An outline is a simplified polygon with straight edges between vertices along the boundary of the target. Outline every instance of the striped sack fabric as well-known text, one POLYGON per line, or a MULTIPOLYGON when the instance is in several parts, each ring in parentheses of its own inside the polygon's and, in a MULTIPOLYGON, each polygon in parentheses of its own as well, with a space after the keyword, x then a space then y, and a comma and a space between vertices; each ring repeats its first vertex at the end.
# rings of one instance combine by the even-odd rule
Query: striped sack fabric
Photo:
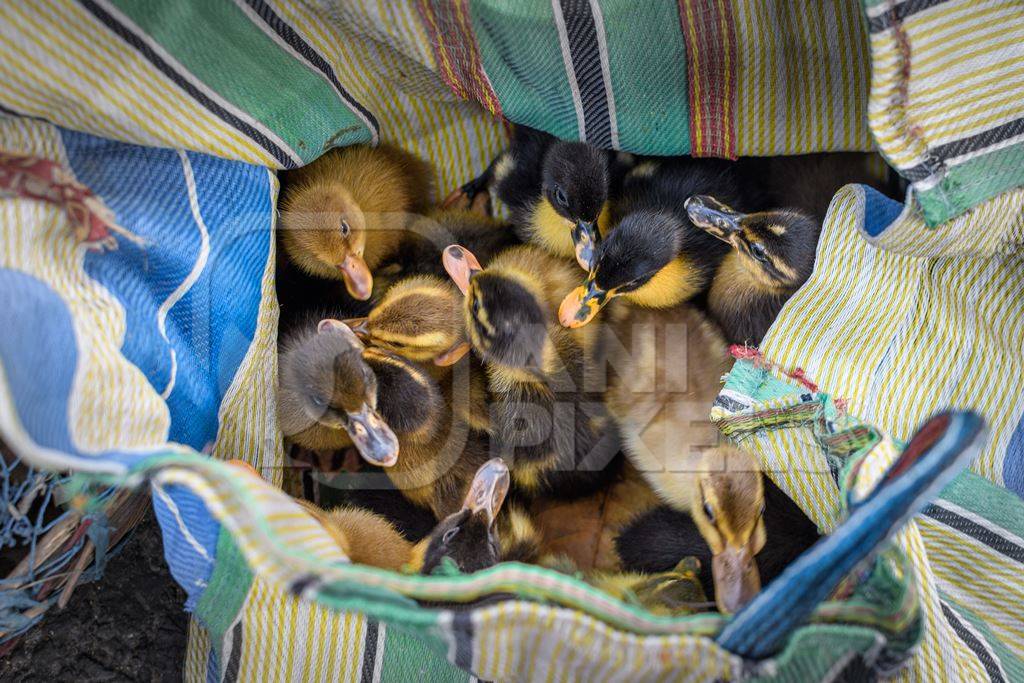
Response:
MULTIPOLYGON (((1021 673, 1020 566, 1024 532, 1018 495, 1024 493, 1024 398, 1020 397, 1024 215, 1019 139, 1020 4, 1010 2, 877 2, 795 0, 784 9, 769 0, 627 2, 356 1, 330 6, 286 0, 156 5, 122 0, 46 0, 0 5, 0 153, 55 163, 114 216, 113 251, 89 250, 81 224, 62 205, 0 194, 0 296, 9 334, 0 336, 0 435, 34 464, 150 486, 172 569, 199 620, 192 625, 187 678, 400 678, 416 676, 522 678, 569 674, 642 679, 692 674, 697 681, 753 676, 800 680, 866 671, 889 672, 910 653, 905 679, 1015 680, 1021 673), (760 350, 775 368, 803 368, 826 395, 843 399, 849 414, 891 436, 868 452, 880 473, 923 419, 946 405, 973 409, 985 417, 991 435, 978 460, 885 550, 870 577, 891 592, 906 588, 923 626, 916 651, 909 621, 887 631, 817 622, 798 631, 769 663, 755 667, 710 639, 724 624, 715 614, 667 621, 616 602, 571 579, 532 567, 504 566, 472 578, 417 579, 349 565, 317 525, 278 490, 282 453, 274 401, 277 308, 273 280, 276 169, 303 165, 334 146, 388 140, 433 161, 438 189, 452 188, 480 172, 504 143, 498 116, 595 144, 642 153, 734 156, 878 148, 914 184, 903 208, 860 188, 846 188, 833 200, 813 277, 785 308, 760 350), (421 609, 412 598, 466 601, 494 592, 532 598, 467 609, 421 609), (252 463, 263 481, 216 461, 231 457, 252 463)), ((816 522, 830 530, 842 516, 842 498, 815 432, 805 427, 765 425, 740 437, 816 522)))

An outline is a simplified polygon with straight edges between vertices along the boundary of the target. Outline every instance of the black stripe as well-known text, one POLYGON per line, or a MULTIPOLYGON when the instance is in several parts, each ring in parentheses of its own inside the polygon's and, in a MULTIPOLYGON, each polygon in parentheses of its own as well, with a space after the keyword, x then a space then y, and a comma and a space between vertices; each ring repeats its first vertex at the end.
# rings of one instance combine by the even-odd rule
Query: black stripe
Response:
POLYGON ((919 12, 944 3, 949 0, 907 0, 881 14, 869 19, 869 31, 873 33, 885 30, 911 16, 919 12))
POLYGON ((988 528, 937 504, 932 504, 925 509, 924 514, 950 527, 968 535, 1018 563, 1024 564, 1024 548, 988 528))
POLYGON ((286 168, 295 168, 296 164, 289 154, 260 131, 220 105, 201 91, 184 75, 176 70, 156 53, 145 41, 92 0, 79 0, 81 5, 138 52, 155 67, 198 102, 213 113, 258 143, 286 168))
POLYGON ((472 652, 473 634, 472 613, 468 610, 452 612, 452 628, 455 639, 455 665, 464 670, 470 670, 472 663, 472 652))
POLYGON ((269 27, 307 61, 319 71, 324 74, 343 100, 351 107, 359 111, 371 124, 374 138, 379 137, 379 123, 371 112, 362 105, 345 89, 337 78, 334 71, 324 58, 311 46, 263 0, 244 0, 269 27))
POLYGON ((362 661, 361 676, 361 683, 372 683, 374 676, 380 624, 375 620, 367 618, 366 627, 366 634, 364 638, 364 652, 362 661))
POLYGON ((240 668, 240 659, 243 641, 243 631, 242 622, 240 619, 232 630, 232 645, 229 660, 225 669, 223 680, 224 683, 235 683, 238 679, 240 668))
POLYGON ((585 140, 598 147, 610 149, 612 145, 611 127, 607 93, 603 76, 595 21, 588 0, 560 0, 569 46, 572 66, 580 93, 583 108, 585 140))
POLYGON ((940 601, 943 614, 959 638, 973 651, 985 668, 991 681, 999 683, 1005 683, 1005 678, 1001 675, 1000 667, 989 648, 970 631, 964 625, 953 610, 944 601, 940 601))
MULTIPOLYGON (((929 149, 929 156, 944 159, 954 158, 968 153, 977 152, 996 145, 1004 141, 1024 134, 1024 118, 1011 121, 981 132, 970 137, 960 139, 929 149)), ((912 182, 917 182, 937 174, 941 169, 939 164, 925 162, 914 167, 900 170, 900 174, 912 182)))

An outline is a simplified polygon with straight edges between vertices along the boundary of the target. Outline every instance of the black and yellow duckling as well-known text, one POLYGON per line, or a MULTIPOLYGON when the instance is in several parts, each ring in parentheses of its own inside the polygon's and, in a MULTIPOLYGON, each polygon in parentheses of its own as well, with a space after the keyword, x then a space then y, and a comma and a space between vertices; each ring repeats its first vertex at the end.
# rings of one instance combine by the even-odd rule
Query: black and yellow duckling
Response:
POLYGON ((364 346, 349 328, 329 320, 294 333, 282 342, 279 357, 278 416, 285 438, 306 448, 317 450, 332 450, 354 445, 362 457, 372 464, 388 468, 398 460, 399 444, 397 437, 378 411, 378 392, 377 377, 363 359, 364 346))
POLYGON ((354 146, 330 150, 314 162, 302 168, 282 174, 280 231, 283 247, 291 261, 308 274, 322 278, 343 280, 350 295, 358 301, 371 297, 373 282, 372 272, 395 257, 408 235, 405 229, 411 215, 425 212, 430 197, 432 171, 426 163, 411 154, 392 146, 383 145, 376 147, 354 146))
POLYGON ((715 597, 720 610, 724 612, 734 611, 745 603, 757 583, 767 585, 801 554, 820 538, 817 527, 790 498, 767 477, 760 475, 760 487, 747 475, 737 472, 720 472, 706 479, 701 487, 703 504, 690 514, 665 505, 643 513, 621 530, 616 540, 616 549, 623 567, 629 571, 659 573, 674 566, 683 558, 695 557, 700 561, 699 580, 706 594, 715 597), (757 572, 756 582, 747 562, 751 553, 757 572), (759 517, 752 533, 748 532, 752 514, 759 517))
POLYGON ((739 178, 734 162, 708 159, 674 159, 662 162, 648 161, 637 166, 627 177, 615 212, 621 219, 596 250, 594 262, 583 285, 574 288, 564 299, 559 308, 559 319, 565 327, 579 327, 588 323, 606 303, 619 296, 635 305, 651 308, 668 308, 693 299, 706 290, 721 260, 729 249, 692 224, 684 202, 691 195, 703 192, 718 192, 735 202, 740 200, 739 178))
POLYGON ((801 211, 785 209, 748 213, 738 212, 710 195, 696 195, 687 200, 687 207, 692 223, 732 247, 719 266, 708 294, 707 308, 731 342, 758 344, 788 299, 809 277, 814 267, 816 250, 822 222, 801 211))
POLYGON ((623 164, 620 160, 586 143, 561 141, 547 133, 518 124, 513 130, 510 146, 491 162, 484 174, 463 186, 460 191, 470 196, 490 188, 510 210, 513 224, 522 240, 533 242, 556 256, 575 257, 583 268, 589 269, 595 246, 608 226, 609 212, 607 201, 612 179, 609 174, 623 164))
POLYGON ((467 573, 492 566, 502 559, 496 521, 509 487, 509 469, 499 458, 483 463, 473 476, 463 500, 454 504, 454 511, 444 517, 425 538, 415 544, 403 537, 386 517, 360 508, 343 507, 328 511, 304 501, 298 501, 323 527, 343 552, 354 562, 396 571, 430 574, 448 557, 461 572, 467 573))
POLYGON ((552 314, 559 293, 577 272, 571 263, 530 244, 501 251, 484 269, 472 253, 460 246, 453 245, 445 249, 444 266, 464 296, 465 331, 473 349, 486 365, 491 398, 490 413, 492 448, 497 447, 504 456, 513 458, 512 477, 518 491, 529 494, 544 492, 568 497, 590 493, 606 481, 612 470, 604 466, 616 455, 618 444, 614 426, 604 413, 600 397, 588 397, 585 389, 591 385, 587 362, 601 343, 601 329, 567 330, 558 325, 552 314))

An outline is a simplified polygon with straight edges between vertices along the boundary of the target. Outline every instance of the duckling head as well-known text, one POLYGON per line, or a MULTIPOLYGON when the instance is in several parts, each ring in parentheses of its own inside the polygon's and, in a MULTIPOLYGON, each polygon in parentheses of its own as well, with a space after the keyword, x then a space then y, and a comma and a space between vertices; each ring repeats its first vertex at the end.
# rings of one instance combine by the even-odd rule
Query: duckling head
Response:
POLYGON ((290 189, 283 197, 280 224, 283 244, 289 256, 300 268, 317 277, 343 280, 350 295, 357 300, 368 300, 372 291, 372 275, 363 257, 366 240, 367 221, 364 213, 345 187, 336 183, 314 182, 290 189))
POLYGON ((586 271, 590 269, 600 239, 597 222, 607 198, 608 188, 608 164, 604 153, 587 143, 558 141, 547 152, 543 163, 542 184, 543 197, 565 221, 571 235, 577 260, 586 271))
POLYGON ((739 212, 710 196, 696 195, 686 200, 686 208, 691 221, 706 232, 731 245, 753 280, 766 289, 789 290, 798 288, 810 275, 813 268, 817 243, 821 228, 821 223, 802 211, 783 209, 746 214, 739 212))
POLYGON ((461 509, 440 521, 430 535, 423 557, 421 573, 430 575, 446 556, 454 561, 460 571, 466 573, 477 571, 495 565, 500 559, 500 541, 495 521, 507 494, 510 484, 510 475, 507 465, 498 457, 484 463, 475 474, 461 509))
POLYGON ((387 350, 417 362, 432 362, 438 365, 449 365, 455 363, 468 351, 462 307, 462 296, 452 284, 433 276, 414 276, 402 280, 390 287, 381 300, 370 312, 367 318, 348 321, 356 334, 373 346, 387 350))
POLYGON ((471 344, 485 361, 513 368, 531 368, 541 366, 546 336, 547 318, 529 283, 522 274, 492 268, 484 270, 472 253, 457 244, 445 248, 443 258, 445 268, 464 295, 463 311, 466 331, 471 344))
POLYGON ((559 320, 563 326, 573 328, 581 327, 591 321, 602 307, 615 297, 634 292, 651 282, 653 278, 675 260, 680 250, 679 221, 667 212, 639 211, 626 216, 599 246, 594 264, 585 283, 566 296, 559 308, 559 320))
POLYGON ((287 435, 294 435, 314 427, 324 430, 345 432, 362 457, 374 465, 385 467, 394 465, 398 458, 399 444, 396 436, 377 409, 377 378, 362 356, 363 346, 351 330, 339 321, 328 319, 320 322, 315 333, 304 337, 285 349, 280 358, 279 402, 291 408, 282 411, 282 427, 287 435))
POLYGON ((701 473, 694 491, 691 514, 696 526, 712 551, 712 572, 718 609, 725 614, 736 612, 753 598, 760 589, 760 575, 754 559, 766 543, 766 532, 763 517, 765 502, 762 475, 754 458, 743 451, 728 446, 707 451, 702 458, 701 473))

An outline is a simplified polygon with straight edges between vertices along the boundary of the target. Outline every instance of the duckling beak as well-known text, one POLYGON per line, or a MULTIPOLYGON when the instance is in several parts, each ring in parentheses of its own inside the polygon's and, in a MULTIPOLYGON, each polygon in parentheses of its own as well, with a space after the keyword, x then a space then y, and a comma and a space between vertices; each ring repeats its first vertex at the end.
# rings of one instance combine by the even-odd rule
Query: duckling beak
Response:
POLYGON ((469 342, 459 342, 437 357, 433 361, 435 365, 443 367, 453 365, 459 361, 471 348, 469 342))
POLYGON ((464 296, 468 293, 470 279, 482 270, 480 263, 468 249, 458 245, 450 245, 443 251, 442 260, 444 268, 464 296))
POLYGON ((615 296, 614 291, 606 291, 597 286, 595 282, 591 277, 586 284, 578 287, 565 297, 559 307, 559 321, 564 327, 577 328, 584 326, 592 320, 607 301, 615 296))
POLYGON ((364 341, 368 340, 370 336, 368 325, 368 317, 362 317, 360 318, 352 318, 343 320, 342 322, 355 333, 358 338, 364 341))
POLYGON ((745 215, 736 211, 713 197, 706 195, 694 195, 686 200, 685 205, 690 221, 696 226, 723 241, 736 246, 736 241, 742 233, 740 222, 745 215))
POLYGON ((372 275, 365 261, 360 257, 354 254, 349 254, 337 267, 341 271, 347 290, 352 297, 358 300, 369 300, 372 290, 372 275))
POLYGON ((382 467, 391 467, 397 462, 399 451, 399 445, 396 435, 376 411, 364 404, 358 412, 352 413, 347 413, 348 421, 345 428, 361 456, 371 464, 382 467))
POLYGON ((493 458, 480 466, 475 475, 464 502, 464 508, 470 510, 474 515, 483 513, 487 515, 489 524, 493 523, 504 501, 510 486, 510 474, 507 466, 501 458, 493 458))
POLYGON ((578 221, 571 231, 571 236, 577 261, 582 268, 588 272, 592 271, 597 246, 600 238, 594 221, 578 221))
POLYGON ((739 547, 729 546, 712 557, 712 571, 717 607, 722 614, 733 614, 747 604, 758 592, 761 586, 759 573, 749 543, 739 547))

